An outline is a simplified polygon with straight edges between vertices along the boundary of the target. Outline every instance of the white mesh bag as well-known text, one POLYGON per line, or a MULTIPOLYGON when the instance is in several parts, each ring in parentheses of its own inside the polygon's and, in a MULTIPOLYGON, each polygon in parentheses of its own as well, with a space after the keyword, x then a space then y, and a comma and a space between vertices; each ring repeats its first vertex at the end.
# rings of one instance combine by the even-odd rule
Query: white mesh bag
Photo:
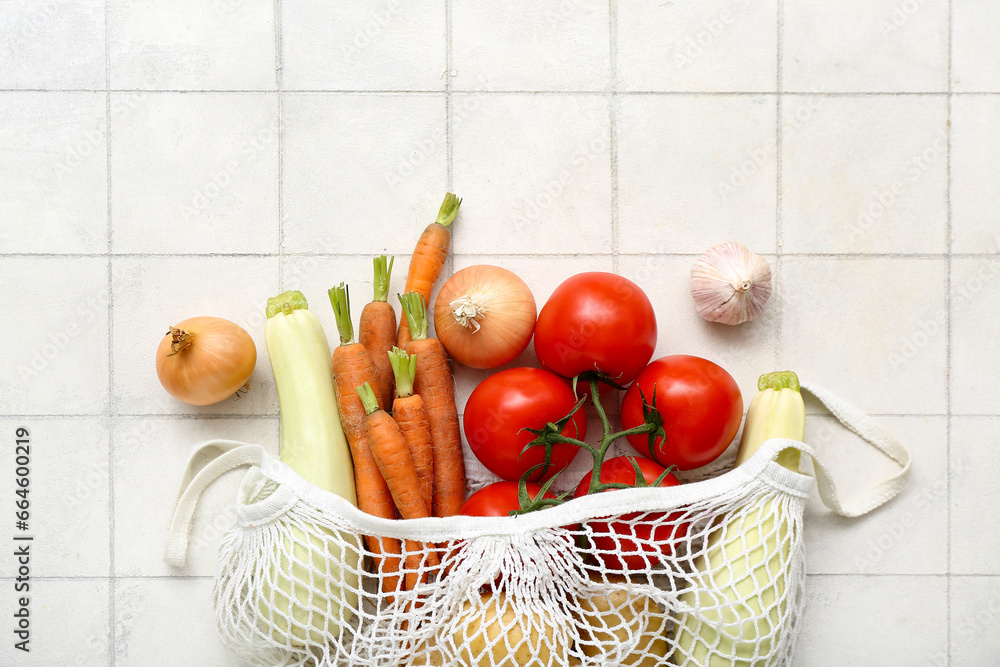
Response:
POLYGON ((257 445, 218 440, 200 444, 190 461, 171 526, 166 561, 183 567, 193 511, 204 488, 227 470, 250 464, 236 500, 237 525, 225 535, 220 551, 214 591, 217 628, 224 643, 252 665, 321 666, 473 665, 477 667, 637 665, 790 665, 804 602, 805 567, 802 516, 814 479, 776 464, 778 452, 792 446, 811 456, 821 497, 835 513, 858 517, 894 497, 906 482, 910 454, 893 436, 863 414, 821 390, 803 385, 845 424, 900 464, 901 471, 849 503, 841 503, 829 476, 808 445, 791 440, 769 439, 748 462, 716 478, 674 487, 629 489, 583 497, 553 508, 514 517, 458 517, 392 521, 369 516, 339 497, 313 486, 257 445), (383 556, 377 563, 362 536, 378 536, 383 556))

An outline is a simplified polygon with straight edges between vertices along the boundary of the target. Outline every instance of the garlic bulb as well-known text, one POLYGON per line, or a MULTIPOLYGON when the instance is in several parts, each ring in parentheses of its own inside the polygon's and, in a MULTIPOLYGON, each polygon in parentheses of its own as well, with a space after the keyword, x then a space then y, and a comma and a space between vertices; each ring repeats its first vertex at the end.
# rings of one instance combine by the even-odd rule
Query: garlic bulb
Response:
POLYGON ((743 244, 736 242, 727 242, 711 248, 696 260, 691 270, 691 291, 698 313, 707 320, 732 325, 740 324, 754 319, 764 307, 772 291, 770 266, 764 258, 748 250, 743 244))

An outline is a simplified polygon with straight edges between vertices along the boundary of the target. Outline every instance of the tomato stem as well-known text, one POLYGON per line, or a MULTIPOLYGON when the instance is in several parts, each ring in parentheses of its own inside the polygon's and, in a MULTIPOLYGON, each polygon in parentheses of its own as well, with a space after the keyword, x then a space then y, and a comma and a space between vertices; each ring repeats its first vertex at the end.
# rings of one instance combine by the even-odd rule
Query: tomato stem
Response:
MULTIPOLYGON (((613 443, 620 439, 636 435, 651 435, 651 443, 662 430, 662 419, 654 404, 646 401, 643 395, 643 411, 645 422, 638 426, 619 432, 612 432, 610 421, 601 403, 598 388, 599 378, 592 375, 588 378, 595 408, 602 422, 603 434, 599 445, 595 447, 581 440, 562 435, 561 430, 583 404, 586 398, 581 398, 567 416, 555 423, 548 423, 541 429, 523 429, 535 434, 536 438, 525 446, 521 454, 533 447, 546 447, 546 463, 535 465, 520 480, 524 482, 534 475, 536 468, 543 467, 547 469, 549 463, 553 444, 571 444, 589 452, 593 459, 593 469, 587 494, 598 493, 609 489, 631 488, 625 485, 600 482, 600 471, 605 458, 613 443)), ((554 504, 551 500, 543 505, 523 509, 524 512, 530 511, 554 504)))

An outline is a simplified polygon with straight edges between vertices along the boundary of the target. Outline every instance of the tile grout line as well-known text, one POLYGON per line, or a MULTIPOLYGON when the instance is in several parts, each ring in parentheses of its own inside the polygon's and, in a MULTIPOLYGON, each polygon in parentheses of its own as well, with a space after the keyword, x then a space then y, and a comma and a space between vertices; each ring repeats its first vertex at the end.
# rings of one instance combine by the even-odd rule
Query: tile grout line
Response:
MULTIPOLYGON (((453 61, 452 38, 452 17, 450 0, 445 0, 445 124, 446 178, 446 189, 450 192, 454 189, 453 156, 452 117, 452 75, 453 61)), ((448 252, 448 261, 452 263, 447 267, 449 275, 453 270, 453 263, 452 259, 453 253, 448 252)))
POLYGON ((775 202, 776 206, 775 221, 775 263, 774 272, 780 288, 775 290, 776 336, 775 341, 775 367, 783 367, 782 356, 782 342, 781 337, 783 300, 780 285, 782 278, 782 217, 783 195, 782 183, 783 171, 783 90, 782 50, 783 20, 783 0, 776 0, 776 76, 775 82, 776 98, 776 181, 775 202))
POLYGON ((277 198, 278 236, 277 240, 278 260, 278 294, 282 293, 284 289, 284 271, 285 265, 284 240, 283 163, 283 63, 282 8, 281 0, 275 0, 274 11, 275 37, 275 69, 278 123, 277 136, 277 198))
MULTIPOLYGON (((995 257, 996 251, 985 252, 955 252, 925 253, 903 252, 898 253, 884 252, 861 253, 857 252, 838 253, 834 252, 781 252, 783 258, 794 257, 821 259, 856 260, 875 259, 905 259, 938 260, 950 258, 957 259, 979 259, 995 257)), ((113 254, 117 258, 211 258, 217 257, 240 258, 267 258, 276 256, 274 252, 251 253, 229 253, 223 252, 187 253, 118 252, 113 254)), ((92 253, 74 253, 0 252, 0 258, 107 258, 111 253, 105 251, 92 253)), ((697 251, 685 252, 655 252, 622 250, 619 254, 623 256, 636 257, 656 256, 661 257, 694 258, 703 254, 697 251)), ((506 252, 459 252, 455 255, 467 257, 492 256, 517 257, 552 257, 553 253, 531 252, 526 253, 506 252)), ((358 257, 359 253, 300 251, 283 253, 288 257, 358 257)), ((596 250, 561 254, 567 257, 595 257, 607 254, 596 250)), ((777 254, 762 252, 765 256, 777 254)))
MULTIPOLYGON (((916 96, 938 97, 987 96, 999 96, 1000 91, 829 91, 789 90, 778 93, 770 91, 735 90, 731 91, 663 90, 619 90, 616 94, 627 96, 687 96, 696 97, 784 95, 789 96, 854 97, 916 96)), ((273 94, 276 90, 264 89, 206 89, 200 90, 127 88, 117 89, 68 89, 0 89, 0 94, 33 93, 148 93, 215 94, 220 93, 273 94)), ((294 89, 281 91, 287 94, 375 95, 416 95, 439 96, 445 91, 438 89, 294 89)), ((600 96, 607 90, 592 90, 460 89, 453 91, 464 94, 600 96)))
POLYGON ((617 0, 609 0, 609 54, 611 79, 609 83, 610 91, 608 98, 609 125, 610 193, 612 271, 618 274, 620 265, 619 252, 620 245, 619 212, 618 171, 619 163, 617 133, 618 79, 617 46, 617 0))
MULTIPOLYGON (((452 37, 452 8, 450 0, 445 0, 444 6, 445 12, 445 86, 444 90, 445 100, 445 144, 446 178, 446 192, 454 194, 454 178, 452 104, 452 76, 453 60, 452 37)), ((451 232, 451 247, 445 258, 444 272, 446 277, 454 274, 455 254, 455 231, 451 232)), ((462 193, 455 193, 460 197, 462 193)))
POLYGON ((952 579, 951 544, 951 446, 952 398, 951 393, 952 371, 952 322, 953 316, 951 294, 952 250, 952 111, 953 75, 953 0, 948 0, 947 68, 946 127, 946 231, 945 246, 947 253, 945 260, 945 291, 946 311, 948 315, 946 337, 946 381, 945 385, 946 397, 946 466, 949 473, 946 477, 946 511, 945 515, 946 529, 946 572, 948 576, 945 578, 946 642, 945 650, 946 664, 952 664, 951 618, 951 585, 952 579))
POLYGON ((108 368, 107 401, 105 412, 108 425, 108 519, 109 531, 108 546, 109 550, 108 623, 108 657, 110 667, 114 667, 117 649, 115 631, 115 595, 116 591, 115 566, 114 446, 114 424, 113 375, 114 365, 113 356, 114 322, 113 259, 112 183, 111 157, 112 145, 111 136, 112 128, 111 105, 110 64, 109 19, 108 8, 105 3, 104 12, 105 45, 106 151, 107 239, 108 341, 108 368))

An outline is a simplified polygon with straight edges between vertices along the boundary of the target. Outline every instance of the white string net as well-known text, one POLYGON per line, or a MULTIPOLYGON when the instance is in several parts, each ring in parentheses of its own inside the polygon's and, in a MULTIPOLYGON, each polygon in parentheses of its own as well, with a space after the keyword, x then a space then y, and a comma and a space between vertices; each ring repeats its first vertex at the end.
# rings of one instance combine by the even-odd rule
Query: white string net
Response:
POLYGON ((803 507, 812 480, 762 460, 755 471, 737 470, 720 479, 679 487, 607 492, 515 518, 462 517, 394 522, 368 517, 338 498, 314 488, 271 459, 247 472, 237 507, 240 522, 223 540, 215 591, 217 626, 225 644, 252 664, 333 666, 468 665, 487 667, 598 665, 789 665, 804 601, 803 507))

